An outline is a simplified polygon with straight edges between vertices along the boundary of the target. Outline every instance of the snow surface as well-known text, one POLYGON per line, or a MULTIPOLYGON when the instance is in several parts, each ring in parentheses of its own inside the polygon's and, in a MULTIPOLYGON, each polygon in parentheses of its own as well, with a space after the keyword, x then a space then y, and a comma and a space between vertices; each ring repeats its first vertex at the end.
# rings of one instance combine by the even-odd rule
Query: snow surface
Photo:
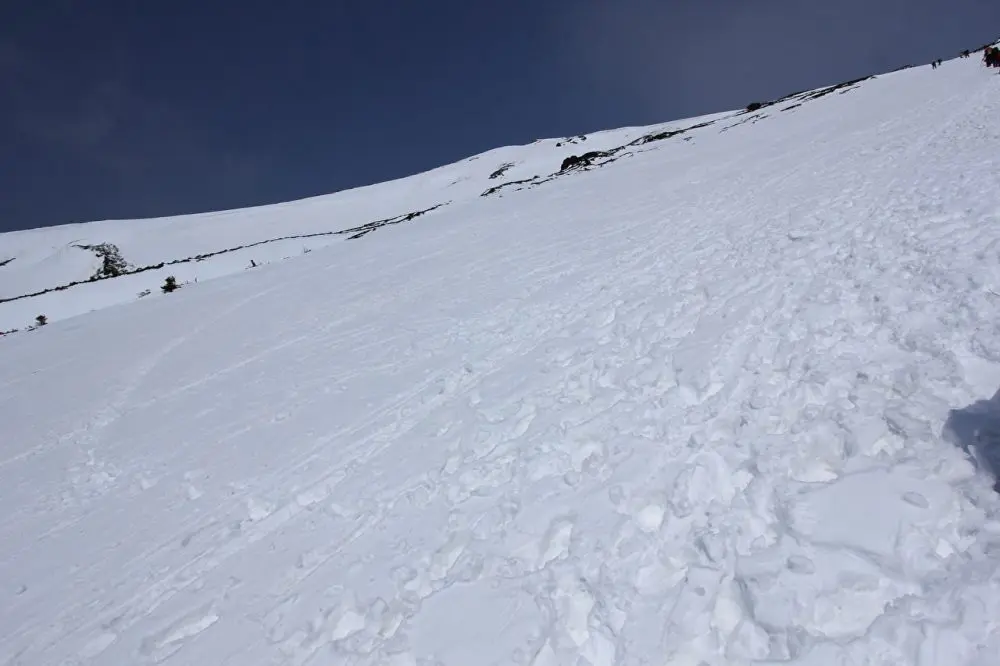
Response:
MULTIPOLYGON (((177 265, 221 277, 135 301, 146 272, 2 304, 5 318, 47 311, 54 324, 0 338, 0 663, 14 665, 495 665, 730 664, 995 666, 1000 652, 1000 506, 990 462, 1000 435, 1000 255, 1000 130, 989 110, 1000 106, 1000 79, 972 57, 881 76, 819 98, 715 117, 713 125, 632 149, 624 159, 498 196, 480 196, 487 186, 556 171, 562 158, 585 149, 551 141, 497 151, 401 181, 287 205, 207 216, 41 229, 0 237, 0 248, 18 258, 0 269, 5 294, 87 277, 71 242, 115 242, 136 265, 304 231, 349 227, 451 201, 431 213, 351 241, 329 236, 309 254, 249 271, 209 261, 177 265), (501 180, 487 175, 511 160, 517 163, 501 180)), ((591 136, 604 150, 659 128, 636 128, 591 136)))

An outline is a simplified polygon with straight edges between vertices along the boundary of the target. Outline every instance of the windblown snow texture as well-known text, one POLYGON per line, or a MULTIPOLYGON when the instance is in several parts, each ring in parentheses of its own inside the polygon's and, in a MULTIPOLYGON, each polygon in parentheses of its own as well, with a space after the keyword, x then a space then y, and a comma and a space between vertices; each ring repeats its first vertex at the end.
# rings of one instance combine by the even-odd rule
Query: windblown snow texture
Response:
POLYGON ((44 312, 49 325, 0 337, 0 664, 395 666, 729 664, 995 666, 1000 650, 1000 498, 993 489, 1000 425, 1000 126, 983 110, 1000 108, 998 78, 971 58, 906 70, 748 111, 503 149, 401 181, 277 207, 138 224, 107 222, 2 235, 0 278, 7 298, 88 278, 100 259, 72 245, 113 243, 130 266, 146 266, 288 236, 345 230, 442 205, 427 214, 348 242, 344 234, 277 242, 170 266, 186 288, 162 295, 157 271, 105 279, 0 305, 3 327, 18 327, 44 312), (594 151, 606 156, 562 170, 564 159, 594 151), (302 255, 245 272, 246 265, 302 255))

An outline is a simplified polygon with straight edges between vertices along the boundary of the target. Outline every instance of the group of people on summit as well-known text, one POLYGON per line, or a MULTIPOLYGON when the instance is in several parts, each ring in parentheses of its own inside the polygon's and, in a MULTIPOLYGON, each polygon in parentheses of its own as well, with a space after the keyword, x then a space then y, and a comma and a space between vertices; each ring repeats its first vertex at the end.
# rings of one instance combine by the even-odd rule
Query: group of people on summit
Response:
MULTIPOLYGON (((983 50, 983 62, 988 67, 1000 68, 1000 47, 996 44, 982 46, 975 51, 983 50)), ((971 50, 963 50, 960 54, 960 58, 967 58, 971 56, 971 50)), ((941 66, 943 59, 932 61, 931 66, 935 69, 941 66)))

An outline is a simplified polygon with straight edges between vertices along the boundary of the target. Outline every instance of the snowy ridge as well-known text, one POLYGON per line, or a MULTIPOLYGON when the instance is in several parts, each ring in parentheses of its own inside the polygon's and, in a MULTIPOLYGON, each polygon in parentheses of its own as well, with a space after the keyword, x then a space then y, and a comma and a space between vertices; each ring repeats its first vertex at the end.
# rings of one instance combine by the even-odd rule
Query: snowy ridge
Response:
POLYGON ((529 145, 500 148, 422 174, 331 195, 257 208, 137 221, 104 221, 0 234, 0 332, 19 330, 43 311, 50 322, 143 297, 157 290, 167 275, 177 275, 183 282, 217 278, 281 259, 298 256, 341 239, 355 239, 383 226, 410 220, 453 203, 535 187, 591 167, 606 165, 666 140, 691 141, 700 130, 724 132, 768 118, 769 113, 789 111, 833 93, 846 93, 869 77, 786 96, 739 112, 728 112, 654 126, 626 128, 560 139, 538 140, 529 145), (89 247, 110 244, 128 266, 121 276, 98 275, 103 258, 89 247), (114 276, 114 285, 102 280, 114 276))
POLYGON ((0 347, 0 506, 0 664, 390 665, 394 666, 732 664, 993 666, 1000 651, 1000 504, 988 463, 1000 437, 1000 271, 1000 130, 981 110, 1000 105, 998 78, 971 58, 881 76, 783 112, 781 104, 732 118, 543 185, 454 201, 416 221, 274 265, 9 336, 0 347))

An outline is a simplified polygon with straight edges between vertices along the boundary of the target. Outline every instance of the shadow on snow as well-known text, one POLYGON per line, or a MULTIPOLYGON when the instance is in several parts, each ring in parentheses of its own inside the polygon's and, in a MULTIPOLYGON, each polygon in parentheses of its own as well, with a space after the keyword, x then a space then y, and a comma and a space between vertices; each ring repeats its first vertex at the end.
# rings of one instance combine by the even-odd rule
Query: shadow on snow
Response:
POLYGON ((989 472, 995 480, 994 489, 1000 492, 1000 389, 990 399, 981 400, 961 409, 951 410, 943 429, 943 437, 965 451, 979 468, 989 472))

